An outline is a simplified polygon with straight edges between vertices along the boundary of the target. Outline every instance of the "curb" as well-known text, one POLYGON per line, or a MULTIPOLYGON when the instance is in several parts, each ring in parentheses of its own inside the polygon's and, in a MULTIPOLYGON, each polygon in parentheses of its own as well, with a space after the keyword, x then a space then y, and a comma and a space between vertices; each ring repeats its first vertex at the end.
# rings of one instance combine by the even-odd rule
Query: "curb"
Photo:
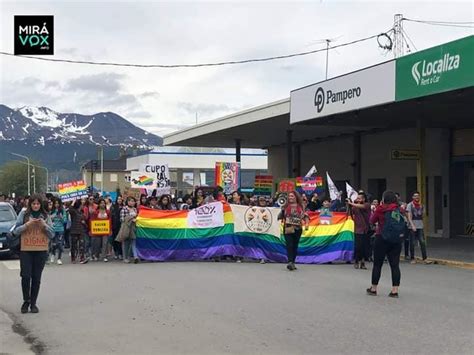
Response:
MULTIPOLYGON (((428 260, 433 262, 433 264, 444 265, 462 268, 470 269, 474 270, 474 263, 464 262, 459 261, 442 259, 432 258, 428 258, 428 260)), ((416 257, 417 262, 419 261, 423 262, 422 258, 416 257)))

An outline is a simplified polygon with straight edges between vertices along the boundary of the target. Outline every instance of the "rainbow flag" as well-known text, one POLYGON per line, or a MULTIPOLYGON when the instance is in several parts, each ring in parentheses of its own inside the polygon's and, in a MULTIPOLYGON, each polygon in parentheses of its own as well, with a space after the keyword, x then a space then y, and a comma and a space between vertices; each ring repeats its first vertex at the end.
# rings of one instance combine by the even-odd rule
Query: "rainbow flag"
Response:
POLYGON ((236 191, 240 188, 240 163, 236 162, 216 162, 215 167, 215 185, 223 188, 225 194, 229 194, 236 191))
MULTIPOLYGON (((208 259, 217 256, 229 255, 280 262, 287 262, 284 236, 278 237, 273 235, 244 232, 234 233, 234 216, 230 207, 227 203, 224 207, 224 226, 215 228, 187 228, 187 211, 164 211, 141 208, 137 220, 136 243, 138 256, 144 260, 157 261, 164 261, 179 260, 179 261, 208 259)), ((334 213, 330 225, 320 225, 319 220, 319 214, 315 213, 310 215, 310 225, 309 230, 304 232, 300 241, 297 262, 306 264, 350 261, 353 257, 354 241, 354 221, 344 213, 334 213)))

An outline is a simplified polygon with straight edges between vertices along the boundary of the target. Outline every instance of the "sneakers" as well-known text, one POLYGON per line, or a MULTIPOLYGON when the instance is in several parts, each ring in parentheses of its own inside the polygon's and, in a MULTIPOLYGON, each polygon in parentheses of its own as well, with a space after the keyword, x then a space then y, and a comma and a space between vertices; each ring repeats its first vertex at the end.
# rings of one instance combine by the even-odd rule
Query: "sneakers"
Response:
POLYGON ((292 271, 297 270, 297 269, 294 263, 293 262, 289 262, 287 265, 287 269, 290 271, 292 271))
POLYGON ((89 262, 89 258, 84 258, 86 259, 81 259, 80 264, 87 264, 89 262))
POLYGON ((242 260, 241 259, 237 259, 236 262, 238 263, 242 263, 242 260))
POLYGON ((266 264, 266 263, 265 259, 261 259, 260 262, 260 264, 266 264))
POLYGON ((123 259, 123 262, 127 264, 131 263, 130 262, 130 260, 128 259, 123 259))
POLYGON ((29 307, 30 306, 29 302, 24 302, 21 308, 21 313, 23 314, 28 313, 29 307))
POLYGON ((423 262, 424 262, 424 264, 428 265, 433 264, 433 261, 425 259, 423 262))
POLYGON ((51 255, 50 260, 50 262, 52 265, 55 261, 55 259, 54 255, 51 255))
POLYGON ((135 257, 134 260, 134 264, 138 264, 139 262, 139 258, 135 257))
POLYGON ((98 261, 98 258, 95 256, 93 256, 92 259, 92 261, 98 261))
POLYGON ((108 258, 106 256, 103 260, 104 262, 108 262, 108 258))
POLYGON ((388 296, 388 297, 393 298, 399 298, 399 297, 398 293, 396 293, 390 292, 388 296))
POLYGON ((354 263, 354 268, 357 269, 359 269, 359 263, 357 262, 354 263))
POLYGON ((360 269, 365 270, 367 270, 367 268, 364 262, 361 262, 360 267, 360 269))
POLYGON ((61 259, 58 259, 57 261, 57 265, 62 265, 63 264, 61 259))
POLYGON ((31 313, 39 313, 39 310, 37 306, 32 304, 30 307, 31 313))
POLYGON ((377 296, 377 291, 371 289, 373 288, 369 287, 366 291, 367 295, 373 296, 377 296))
POLYGON ((414 259, 413 258, 410 262, 410 264, 416 264, 416 260, 414 259))

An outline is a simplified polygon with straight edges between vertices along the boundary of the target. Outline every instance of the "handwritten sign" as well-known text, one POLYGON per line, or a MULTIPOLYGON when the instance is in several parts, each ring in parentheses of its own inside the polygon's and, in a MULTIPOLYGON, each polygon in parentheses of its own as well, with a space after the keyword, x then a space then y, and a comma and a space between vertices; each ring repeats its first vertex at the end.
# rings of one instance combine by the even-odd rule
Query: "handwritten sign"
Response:
POLYGON ((156 165, 146 164, 142 164, 140 167, 140 173, 145 173, 145 175, 149 175, 155 178, 155 185, 153 188, 145 187, 148 190, 152 190, 156 189, 156 195, 159 196, 171 193, 171 180, 170 175, 169 168, 168 164, 161 164, 156 165))
POLYGON ((109 219, 96 219, 90 221, 90 231, 92 236, 107 236, 111 234, 111 224, 109 219))
POLYGON ((48 251, 48 239, 46 234, 40 226, 31 226, 24 231, 21 236, 21 251, 48 251))

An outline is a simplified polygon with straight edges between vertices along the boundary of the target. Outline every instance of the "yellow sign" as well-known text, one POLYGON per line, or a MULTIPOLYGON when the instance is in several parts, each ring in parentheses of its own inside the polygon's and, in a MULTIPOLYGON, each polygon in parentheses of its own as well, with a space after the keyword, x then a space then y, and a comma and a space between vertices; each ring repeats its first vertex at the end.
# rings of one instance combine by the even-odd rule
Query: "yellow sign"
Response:
POLYGON ((104 220, 98 219, 94 220, 91 220, 90 225, 90 231, 92 236, 106 236, 111 234, 111 224, 109 219, 104 220))
POLYGON ((22 233, 21 238, 21 251, 48 251, 48 239, 46 234, 40 226, 35 225, 28 228, 22 233))
POLYGON ((394 160, 419 160, 420 158, 420 151, 418 150, 392 150, 391 153, 391 159, 394 160))

